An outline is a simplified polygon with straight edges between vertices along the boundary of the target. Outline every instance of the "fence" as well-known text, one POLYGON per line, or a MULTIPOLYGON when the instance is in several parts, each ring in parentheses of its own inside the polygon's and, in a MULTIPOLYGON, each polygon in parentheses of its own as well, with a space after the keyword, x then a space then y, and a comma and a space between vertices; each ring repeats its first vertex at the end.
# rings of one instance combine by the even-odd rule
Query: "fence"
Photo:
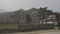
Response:
POLYGON ((0 33, 5 32, 5 33, 8 32, 22 32, 31 31, 38 30, 49 29, 54 29, 54 25, 52 24, 25 24, 23 25, 18 25, 18 29, 0 29, 0 33))
POLYGON ((38 30, 41 29, 39 30, 44 29, 53 29, 54 27, 54 25, 52 24, 26 24, 24 25, 19 25, 18 28, 20 30, 25 30, 23 31, 28 30, 38 30))

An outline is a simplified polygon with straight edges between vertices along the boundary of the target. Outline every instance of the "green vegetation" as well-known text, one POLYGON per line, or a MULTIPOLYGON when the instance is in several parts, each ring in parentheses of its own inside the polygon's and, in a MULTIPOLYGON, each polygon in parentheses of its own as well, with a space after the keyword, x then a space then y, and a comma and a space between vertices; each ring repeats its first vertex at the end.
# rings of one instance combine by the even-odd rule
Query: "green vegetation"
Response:
MULTIPOLYGON (((39 19, 41 20, 46 19, 49 15, 53 14, 52 10, 48 10, 47 7, 42 8, 41 6, 39 9, 34 9, 34 8, 29 10, 25 10, 27 11, 21 9, 13 12, 7 13, 6 16, 3 12, 3 15, 0 15, 0 29, 10 29, 21 28, 22 27, 24 28, 25 27, 25 25, 24 26, 24 27, 23 26, 20 27, 18 27, 19 25, 24 24, 31 24, 33 25, 35 23, 39 23, 40 22, 39 19), (16 25, 11 25, 11 24, 15 24, 16 25), (39 17, 39 18, 38 19, 38 17, 39 17), (1 25, 2 24, 4 25, 1 25), (10 24, 10 25, 9 26, 9 24, 10 24)), ((35 24, 33 28, 37 28, 39 26, 36 25, 35 27, 35 24)), ((29 29, 30 27, 32 27, 27 25, 26 27, 29 29)), ((43 25, 42 27, 44 27, 43 25)), ((40 27, 40 24, 39 25, 40 27)))
POLYGON ((27 24, 31 24, 32 20, 31 21, 31 16, 30 15, 26 15, 26 22, 27 24))
POLYGON ((43 7, 45 8, 40 7, 38 12, 37 15, 40 19, 41 20, 47 18, 51 13, 52 15, 52 10, 48 10, 47 8, 49 7, 43 7))
POLYGON ((0 29, 16 29, 16 25, 0 25, 0 29))

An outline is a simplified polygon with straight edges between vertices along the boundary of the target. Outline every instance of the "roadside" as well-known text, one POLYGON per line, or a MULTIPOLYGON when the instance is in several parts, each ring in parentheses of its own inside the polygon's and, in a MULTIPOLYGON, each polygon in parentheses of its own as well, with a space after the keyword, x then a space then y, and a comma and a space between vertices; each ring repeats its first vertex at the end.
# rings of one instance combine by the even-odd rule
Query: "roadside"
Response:
POLYGON ((55 33, 60 32, 60 30, 50 29, 52 30, 42 30, 36 31, 26 32, 22 32, 12 33, 15 34, 45 34, 51 33, 55 32, 53 33, 57 32, 55 33))

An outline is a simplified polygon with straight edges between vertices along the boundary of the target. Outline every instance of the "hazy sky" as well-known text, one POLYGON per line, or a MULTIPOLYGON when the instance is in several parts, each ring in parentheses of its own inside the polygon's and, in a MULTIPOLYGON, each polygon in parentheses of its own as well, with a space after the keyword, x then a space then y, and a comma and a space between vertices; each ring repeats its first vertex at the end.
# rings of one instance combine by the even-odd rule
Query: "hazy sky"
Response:
POLYGON ((33 7, 37 8, 42 7, 46 7, 46 5, 49 9, 53 9, 55 11, 60 11, 60 0, 0 0, 0 9, 2 9, 12 11, 20 9, 29 9, 33 7))

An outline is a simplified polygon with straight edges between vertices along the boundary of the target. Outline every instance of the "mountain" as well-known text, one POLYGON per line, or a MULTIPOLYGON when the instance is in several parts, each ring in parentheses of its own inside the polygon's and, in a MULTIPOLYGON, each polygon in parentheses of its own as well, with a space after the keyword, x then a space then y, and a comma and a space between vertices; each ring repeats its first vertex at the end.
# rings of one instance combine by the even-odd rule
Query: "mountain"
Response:
POLYGON ((39 18, 37 17, 38 9, 34 8, 32 8, 26 11, 26 13, 30 14, 31 18, 32 16, 32 22, 35 23, 39 23, 39 18))
POLYGON ((16 17, 17 14, 20 19, 21 24, 22 22, 24 22, 25 15, 29 14, 31 17, 32 18, 32 23, 39 23, 40 21, 37 15, 37 13, 38 13, 39 9, 36 9, 36 8, 32 8, 28 10, 24 10, 24 9, 19 9, 20 10, 12 11, 12 12, 4 12, 5 11, 0 9, 1 12, 3 11, 4 13, 0 13, 0 25, 1 23, 3 24, 3 23, 5 24, 5 23, 7 23, 8 20, 8 24, 16 24, 16 20, 15 19, 17 19, 17 18, 13 19, 13 18, 16 17), (12 14, 13 16, 11 16, 12 14), (13 18, 10 17, 13 17, 13 18), (14 17, 13 16, 14 16, 14 17))

